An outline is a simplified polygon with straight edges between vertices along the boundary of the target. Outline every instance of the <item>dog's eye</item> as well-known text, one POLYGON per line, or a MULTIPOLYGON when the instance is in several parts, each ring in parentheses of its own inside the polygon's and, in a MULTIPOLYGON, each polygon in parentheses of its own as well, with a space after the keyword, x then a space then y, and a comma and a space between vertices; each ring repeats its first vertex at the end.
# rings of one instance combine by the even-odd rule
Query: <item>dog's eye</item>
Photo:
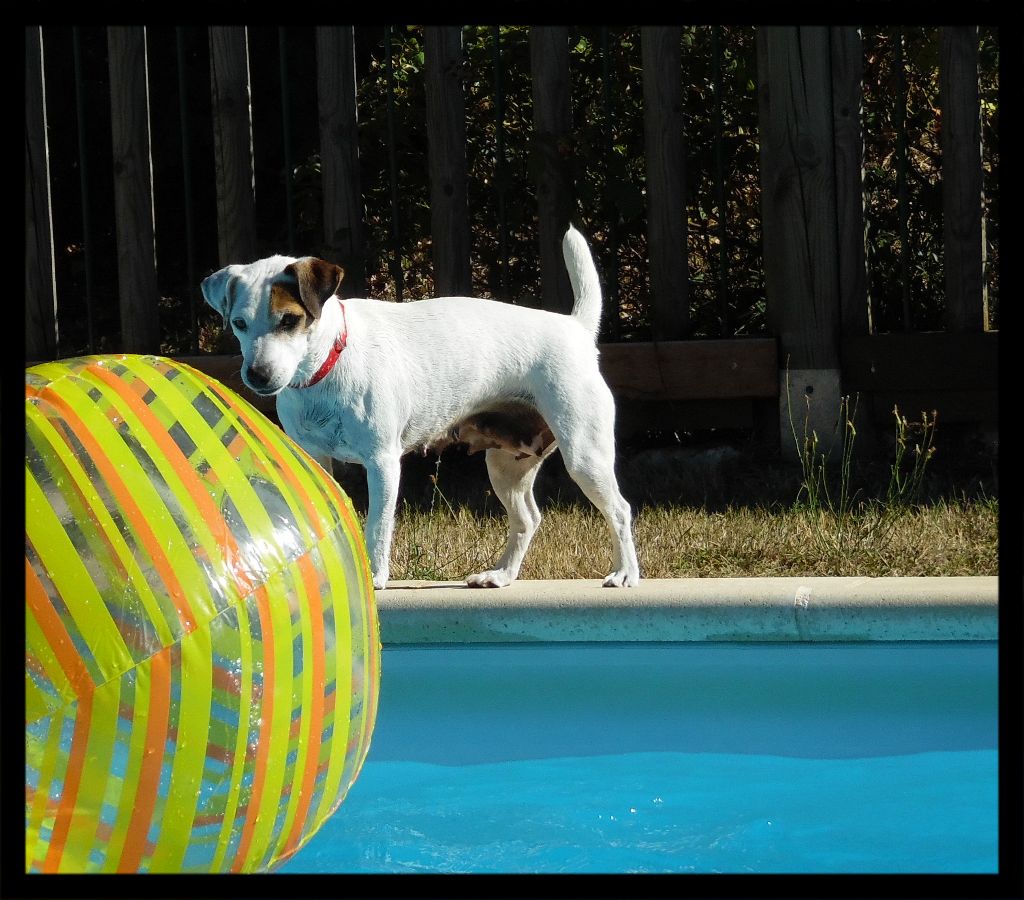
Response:
POLYGON ((246 331, 247 325, 244 319, 240 318, 236 318, 232 320, 232 324, 236 330, 242 332, 246 331))
POLYGON ((291 313, 287 313, 281 317, 278 327, 283 330, 292 330, 298 325, 300 318, 297 314, 291 313))

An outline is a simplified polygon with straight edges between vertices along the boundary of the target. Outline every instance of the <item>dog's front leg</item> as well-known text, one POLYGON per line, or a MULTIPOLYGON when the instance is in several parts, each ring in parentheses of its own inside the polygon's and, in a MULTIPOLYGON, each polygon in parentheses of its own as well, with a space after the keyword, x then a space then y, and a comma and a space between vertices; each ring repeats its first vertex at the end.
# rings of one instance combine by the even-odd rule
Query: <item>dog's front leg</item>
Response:
POLYGON ((382 455, 366 462, 368 497, 369 501, 366 529, 366 542, 372 570, 374 589, 385 589, 389 576, 390 554, 401 469, 399 455, 382 455))

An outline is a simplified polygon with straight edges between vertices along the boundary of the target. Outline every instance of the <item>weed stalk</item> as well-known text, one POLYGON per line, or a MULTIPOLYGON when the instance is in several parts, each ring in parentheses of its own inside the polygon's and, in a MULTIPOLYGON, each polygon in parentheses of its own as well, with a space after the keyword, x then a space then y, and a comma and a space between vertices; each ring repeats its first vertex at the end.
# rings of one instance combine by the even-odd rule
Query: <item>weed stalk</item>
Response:
POLYGON ((857 432, 855 425, 858 398, 842 397, 838 427, 843 429, 841 456, 835 494, 831 487, 829 460, 832 450, 821 452, 818 435, 810 426, 810 398, 805 398, 806 406, 802 437, 798 435, 793 418, 788 368, 786 378, 790 426, 803 474, 794 509, 804 509, 821 522, 821 528, 814 533, 823 553, 846 556, 853 545, 869 541, 882 542, 891 531, 901 513, 919 500, 928 463, 935 452, 934 440, 937 414, 922 412, 921 423, 910 423, 894 405, 896 437, 895 459, 889 469, 889 478, 884 499, 865 502, 858 500, 859 491, 852 491, 853 450, 857 432), (919 436, 910 450, 913 433, 919 436))

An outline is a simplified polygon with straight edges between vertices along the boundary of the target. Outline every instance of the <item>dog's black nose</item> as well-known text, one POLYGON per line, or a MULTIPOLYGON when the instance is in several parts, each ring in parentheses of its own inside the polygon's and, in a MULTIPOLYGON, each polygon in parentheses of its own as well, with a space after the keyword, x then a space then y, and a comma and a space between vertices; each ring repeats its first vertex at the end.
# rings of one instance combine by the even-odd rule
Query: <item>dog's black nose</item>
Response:
POLYGON ((250 366, 247 371, 247 381, 252 388, 258 390, 266 388, 269 383, 269 376, 265 370, 254 366, 250 366))

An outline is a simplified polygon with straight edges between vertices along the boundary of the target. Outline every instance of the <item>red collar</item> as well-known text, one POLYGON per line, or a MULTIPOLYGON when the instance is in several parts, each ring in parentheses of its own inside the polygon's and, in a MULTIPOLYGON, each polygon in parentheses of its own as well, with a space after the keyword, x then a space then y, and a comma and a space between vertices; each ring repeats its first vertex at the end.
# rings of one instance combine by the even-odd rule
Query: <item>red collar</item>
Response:
POLYGON ((336 338, 330 351, 324 362, 313 376, 299 387, 304 388, 313 386, 325 377, 333 368, 347 344, 347 322, 344 305, 339 299, 342 312, 343 320, 342 330, 336 338))

